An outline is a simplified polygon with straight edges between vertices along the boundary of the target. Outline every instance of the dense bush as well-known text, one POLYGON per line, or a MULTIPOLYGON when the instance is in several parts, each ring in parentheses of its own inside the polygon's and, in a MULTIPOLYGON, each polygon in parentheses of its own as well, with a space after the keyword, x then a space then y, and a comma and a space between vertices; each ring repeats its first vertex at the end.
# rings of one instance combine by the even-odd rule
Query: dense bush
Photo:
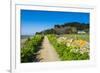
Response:
POLYGON ((43 39, 43 36, 41 35, 36 35, 31 38, 28 38, 25 42, 22 48, 21 49, 21 60, 22 64, 24 62, 33 62, 36 58, 35 59, 35 54, 39 49, 39 47, 43 39))

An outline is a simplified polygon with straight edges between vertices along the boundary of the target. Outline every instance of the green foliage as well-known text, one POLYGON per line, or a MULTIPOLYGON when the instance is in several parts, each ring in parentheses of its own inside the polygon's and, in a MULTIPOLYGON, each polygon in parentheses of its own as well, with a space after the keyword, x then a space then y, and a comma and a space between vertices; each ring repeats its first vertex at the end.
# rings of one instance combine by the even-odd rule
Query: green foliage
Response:
MULTIPOLYGON (((82 54, 80 52, 77 52, 77 53, 71 52, 72 49, 76 47, 73 47, 73 46, 66 46, 65 44, 62 43, 60 44, 57 42, 57 36, 53 34, 52 35, 48 35, 48 38, 52 45, 53 45, 59 55, 59 56, 61 58, 61 60, 65 61, 64 60, 86 60, 89 59, 89 53, 84 53, 82 54)), ((76 48, 77 49, 77 48, 76 48)))
POLYGON ((84 23, 75 22, 72 22, 68 23, 58 24, 54 25, 54 27, 53 28, 41 31, 42 32, 38 32, 35 34, 60 34, 58 35, 63 34, 71 34, 75 33, 75 34, 79 32, 77 31, 84 31, 85 33, 89 33, 89 22, 88 24, 84 23))
POLYGON ((43 39, 43 36, 41 35, 36 35, 31 38, 28 38, 25 42, 23 48, 21 48, 21 60, 22 64, 24 62, 33 62, 35 59, 35 53, 39 50, 39 46, 41 43, 43 39))

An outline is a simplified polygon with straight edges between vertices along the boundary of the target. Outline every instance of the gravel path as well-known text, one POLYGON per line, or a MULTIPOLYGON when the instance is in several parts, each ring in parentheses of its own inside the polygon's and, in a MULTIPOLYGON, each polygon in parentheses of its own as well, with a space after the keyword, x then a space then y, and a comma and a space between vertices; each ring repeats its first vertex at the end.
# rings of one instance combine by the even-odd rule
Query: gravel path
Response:
POLYGON ((56 51, 52 45, 50 43, 47 37, 48 36, 45 36, 43 42, 42 43, 42 47, 41 45, 42 49, 37 53, 40 54, 36 57, 41 60, 39 61, 41 62, 46 62, 55 61, 59 61, 60 60, 56 51))

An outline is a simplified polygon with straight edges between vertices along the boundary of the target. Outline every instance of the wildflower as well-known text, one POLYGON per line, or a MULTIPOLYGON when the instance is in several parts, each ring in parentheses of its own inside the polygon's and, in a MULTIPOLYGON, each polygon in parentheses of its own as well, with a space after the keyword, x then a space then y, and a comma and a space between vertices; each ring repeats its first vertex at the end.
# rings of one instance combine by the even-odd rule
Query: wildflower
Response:
POLYGON ((89 52, 89 49, 85 48, 81 48, 80 51, 81 55, 82 54, 86 52, 89 52))
POLYGON ((74 40, 72 44, 74 46, 80 47, 80 48, 86 45, 88 43, 86 41, 82 40, 74 40))
POLYGON ((79 49, 73 48, 75 49, 71 49, 70 52, 77 53, 79 52, 79 49))

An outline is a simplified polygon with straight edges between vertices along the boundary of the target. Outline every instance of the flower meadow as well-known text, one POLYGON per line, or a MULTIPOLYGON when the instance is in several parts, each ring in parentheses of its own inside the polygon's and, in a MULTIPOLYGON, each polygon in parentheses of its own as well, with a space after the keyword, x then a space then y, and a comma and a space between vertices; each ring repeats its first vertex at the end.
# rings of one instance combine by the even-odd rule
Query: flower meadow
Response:
POLYGON ((53 35, 48 35, 48 38, 50 42, 56 50, 59 55, 59 56, 62 61, 65 60, 88 60, 89 58, 89 50, 90 52, 89 43, 89 37, 86 33, 86 35, 82 34, 78 35, 80 34, 70 34, 72 35, 69 34, 61 36, 52 34, 53 35))

